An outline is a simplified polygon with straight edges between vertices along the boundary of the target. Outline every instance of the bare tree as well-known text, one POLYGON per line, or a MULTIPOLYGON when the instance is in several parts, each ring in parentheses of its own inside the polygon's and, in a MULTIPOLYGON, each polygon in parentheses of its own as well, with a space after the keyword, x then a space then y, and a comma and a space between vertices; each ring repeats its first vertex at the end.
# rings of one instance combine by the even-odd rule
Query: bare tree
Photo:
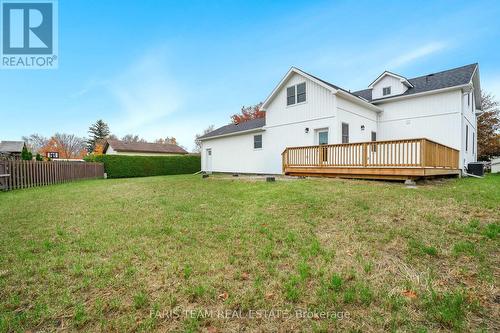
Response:
POLYGON ((195 145, 194 152, 200 153, 201 151, 201 142, 199 139, 200 137, 213 131, 214 129, 214 125, 210 125, 204 130, 202 134, 196 134, 195 141, 195 145))
POLYGON ((62 150, 63 154, 66 158, 76 158, 81 157, 83 151, 86 147, 86 140, 73 134, 57 133, 52 137, 56 140, 59 145, 61 150, 62 150))
POLYGON ((26 144, 31 152, 35 154, 39 152, 39 150, 43 147, 48 143, 49 139, 39 134, 35 133, 28 136, 23 136, 22 139, 26 144))
POLYGON ((131 134, 127 134, 121 138, 121 141, 132 143, 137 143, 139 142, 144 143, 147 141, 142 138, 141 138, 137 135, 131 134))
POLYGON ((155 140, 155 143, 166 144, 171 144, 178 145, 178 143, 175 137, 170 137, 166 136, 168 137, 162 138, 155 140))

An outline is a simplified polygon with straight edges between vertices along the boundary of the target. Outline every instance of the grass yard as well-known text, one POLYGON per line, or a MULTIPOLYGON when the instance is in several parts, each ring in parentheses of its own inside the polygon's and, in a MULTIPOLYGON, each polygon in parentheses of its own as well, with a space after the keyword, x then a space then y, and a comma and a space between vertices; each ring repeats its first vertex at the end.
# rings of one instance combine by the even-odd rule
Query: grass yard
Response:
POLYGON ((450 331, 498 331, 500 327, 500 252, 500 176, 489 176, 485 179, 459 179, 433 183, 410 189, 399 183, 318 179, 268 182, 239 179, 202 178, 198 176, 165 176, 145 178, 86 181, 0 193, 0 331, 53 331, 59 329, 90 331, 204 331, 209 332, 246 331, 410 331, 419 332, 450 331))

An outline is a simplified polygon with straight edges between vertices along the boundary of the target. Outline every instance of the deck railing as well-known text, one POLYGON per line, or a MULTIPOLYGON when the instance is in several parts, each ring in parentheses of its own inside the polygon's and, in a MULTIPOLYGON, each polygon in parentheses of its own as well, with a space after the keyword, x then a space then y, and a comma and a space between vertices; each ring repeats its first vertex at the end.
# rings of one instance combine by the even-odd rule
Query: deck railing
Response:
POLYGON ((439 168, 458 169, 459 154, 458 150, 438 143, 428 139, 416 139, 396 140, 382 141, 324 145, 286 148, 282 155, 283 170, 287 167, 406 167, 439 168))

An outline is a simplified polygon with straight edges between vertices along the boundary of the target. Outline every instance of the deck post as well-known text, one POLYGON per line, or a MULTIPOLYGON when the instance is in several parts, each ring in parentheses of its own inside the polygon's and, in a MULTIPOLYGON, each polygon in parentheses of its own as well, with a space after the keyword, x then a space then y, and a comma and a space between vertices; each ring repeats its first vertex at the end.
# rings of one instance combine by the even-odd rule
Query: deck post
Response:
POLYGON ((426 139, 421 139, 420 144, 420 163, 421 167, 425 167, 426 163, 425 158, 426 151, 425 149, 426 143, 426 139))

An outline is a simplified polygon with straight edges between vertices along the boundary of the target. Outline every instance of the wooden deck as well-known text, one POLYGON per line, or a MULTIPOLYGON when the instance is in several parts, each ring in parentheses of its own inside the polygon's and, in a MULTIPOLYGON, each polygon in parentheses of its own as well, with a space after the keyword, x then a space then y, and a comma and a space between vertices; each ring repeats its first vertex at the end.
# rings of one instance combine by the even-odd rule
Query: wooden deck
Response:
POLYGON ((459 151, 425 138, 417 139, 382 141, 300 147, 289 147, 282 153, 283 173, 287 175, 376 179, 389 179, 402 180, 438 176, 459 175, 459 151))

